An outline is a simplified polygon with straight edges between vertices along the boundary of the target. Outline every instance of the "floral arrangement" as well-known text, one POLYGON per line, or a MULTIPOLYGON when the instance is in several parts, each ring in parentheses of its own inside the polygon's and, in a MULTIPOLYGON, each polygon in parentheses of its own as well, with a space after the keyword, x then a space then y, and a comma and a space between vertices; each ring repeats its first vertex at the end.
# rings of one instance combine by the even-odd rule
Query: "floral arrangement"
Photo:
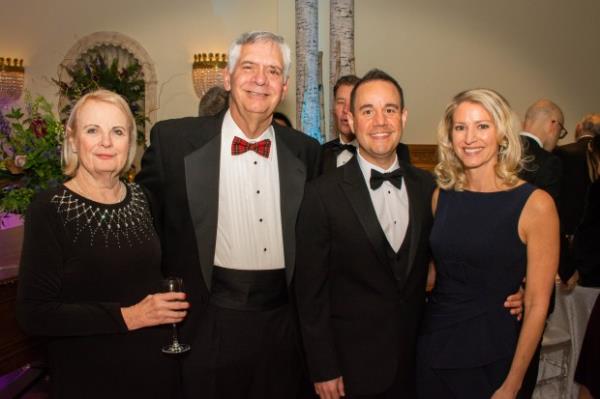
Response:
POLYGON ((85 58, 78 62, 73 68, 64 68, 71 80, 70 84, 64 81, 53 79, 54 83, 58 86, 60 95, 68 100, 68 104, 60 110, 61 117, 65 122, 72 107, 81 96, 91 91, 102 88, 118 93, 126 100, 131 109, 136 121, 138 136, 138 143, 143 144, 145 139, 144 134, 144 125, 148 119, 145 115, 144 109, 145 87, 141 65, 136 60, 123 68, 118 67, 119 59, 115 57, 109 65, 100 51, 92 51, 87 53, 85 58))
POLYGON ((27 93, 25 100, 25 113, 18 108, 13 108, 10 113, 4 114, 0 111, 0 220, 9 213, 24 214, 31 200, 36 193, 47 188, 56 186, 62 182, 64 178, 61 168, 61 146, 63 135, 63 128, 62 124, 52 111, 52 105, 41 96, 34 99, 27 93))

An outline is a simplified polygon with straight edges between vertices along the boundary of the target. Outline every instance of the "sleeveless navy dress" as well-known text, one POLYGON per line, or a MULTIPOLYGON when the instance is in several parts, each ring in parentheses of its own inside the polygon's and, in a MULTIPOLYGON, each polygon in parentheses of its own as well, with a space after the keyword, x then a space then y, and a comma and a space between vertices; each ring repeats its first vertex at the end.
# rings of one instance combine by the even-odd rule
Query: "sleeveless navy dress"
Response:
POLYGON ((417 382, 420 398, 489 398, 502 383, 508 373, 516 346, 521 324, 503 305, 507 296, 517 291, 525 275, 527 262, 526 245, 522 243, 518 235, 518 222, 523 208, 535 187, 526 183, 510 190, 486 193, 465 191, 440 191, 430 242, 437 273, 435 286, 427 306, 417 350, 417 382))

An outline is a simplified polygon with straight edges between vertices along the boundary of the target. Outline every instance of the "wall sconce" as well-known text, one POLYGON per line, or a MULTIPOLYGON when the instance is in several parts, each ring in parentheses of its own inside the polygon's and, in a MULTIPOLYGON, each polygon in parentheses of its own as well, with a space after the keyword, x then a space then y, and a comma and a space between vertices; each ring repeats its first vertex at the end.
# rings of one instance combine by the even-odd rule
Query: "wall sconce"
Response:
POLYGON ((23 60, 0 57, 0 107, 4 107, 9 104, 19 99, 22 93, 24 85, 24 73, 23 60))
POLYGON ((223 86, 222 70, 227 66, 226 54, 212 53, 202 53, 200 54, 195 54, 194 59, 192 75, 193 83, 196 94, 201 99, 206 92, 212 87, 217 86, 223 86))

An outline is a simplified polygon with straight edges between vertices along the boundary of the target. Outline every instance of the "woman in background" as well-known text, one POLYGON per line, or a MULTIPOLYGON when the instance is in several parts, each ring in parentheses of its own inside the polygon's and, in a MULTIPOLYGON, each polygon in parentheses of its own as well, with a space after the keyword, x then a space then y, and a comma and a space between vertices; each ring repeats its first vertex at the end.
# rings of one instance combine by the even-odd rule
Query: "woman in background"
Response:
POLYGON ((63 147, 64 174, 71 178, 63 185, 40 194, 32 201, 25 219, 25 234, 20 269, 17 314, 23 328, 28 334, 49 337, 48 356, 53 398, 172 398, 178 395, 178 370, 174 360, 161 353, 161 346, 169 341, 169 329, 160 329, 152 326, 181 322, 188 307, 184 293, 164 293, 149 295, 159 290, 161 278, 159 240, 153 226, 147 198, 139 185, 123 183, 120 178, 128 171, 136 151, 136 130, 134 118, 125 100, 116 94, 103 89, 85 95, 74 106, 67 123, 63 147))
POLYGON ((448 106, 438 129, 439 153, 440 161, 435 170, 438 186, 431 201, 435 218, 430 239, 435 265, 435 284, 426 311, 423 328, 418 344, 417 384, 420 398, 495 399, 517 397, 525 372, 541 338, 558 261, 559 245, 558 219, 553 200, 548 194, 517 178, 522 156, 518 121, 505 99, 493 90, 476 89, 459 93, 448 106), (508 294, 516 291, 526 275, 527 281, 524 302, 524 319, 522 325, 501 306, 508 294))
MULTIPOLYGON (((586 287, 600 287, 600 135, 595 135, 589 143, 587 152, 588 170, 592 183, 589 187, 584 212, 581 223, 575 231, 573 248, 576 267, 579 274, 579 284, 586 287)), ((588 323, 575 374, 575 381, 581 385, 580 394, 580 399, 600 398, 600 382, 598 375, 600 364, 600 297, 597 298, 588 323)))

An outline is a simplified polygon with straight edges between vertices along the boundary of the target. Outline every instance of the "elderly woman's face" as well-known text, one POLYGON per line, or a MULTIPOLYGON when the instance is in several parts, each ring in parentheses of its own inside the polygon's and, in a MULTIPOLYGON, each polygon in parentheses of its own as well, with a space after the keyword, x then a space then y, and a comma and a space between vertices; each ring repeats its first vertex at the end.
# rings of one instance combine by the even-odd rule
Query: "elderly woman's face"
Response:
POLYGON ((453 116, 453 122, 451 134, 452 144, 454 151, 465 169, 472 169, 489 166, 494 167, 497 161, 498 149, 499 145, 497 138, 497 130, 493 119, 484 107, 477 103, 463 102, 456 109, 453 116))
POLYGON ((72 147, 79 157, 79 169, 76 173, 80 173, 82 167, 87 172, 94 176, 104 175, 108 174, 116 177, 123 168, 127 160, 130 141, 127 117, 118 107, 110 103, 100 101, 90 100, 81 107, 78 115, 74 134, 70 139, 72 147))

